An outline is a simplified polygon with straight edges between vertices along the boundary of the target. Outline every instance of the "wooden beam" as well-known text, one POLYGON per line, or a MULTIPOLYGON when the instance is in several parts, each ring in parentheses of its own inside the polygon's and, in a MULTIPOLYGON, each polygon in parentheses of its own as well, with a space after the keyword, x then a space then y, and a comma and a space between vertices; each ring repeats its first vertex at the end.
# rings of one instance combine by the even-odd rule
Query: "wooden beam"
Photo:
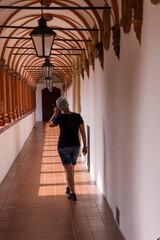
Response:
MULTIPOLYGON (((91 42, 91 40, 87 39, 89 40, 85 39, 54 39, 54 41, 75 41, 79 42, 77 41, 84 42, 91 42)), ((12 37, 4 36, 0 36, 0 38, 9 39, 18 39, 27 40, 31 40, 31 38, 29 37, 12 37)))
MULTIPOLYGON (((77 51, 77 50, 81 51, 85 51, 87 49, 81 49, 67 48, 52 48, 52 50, 73 50, 77 51)), ((29 49, 30 50, 31 49, 32 50, 36 48, 28 47, 29 48, 25 47, 14 47, 8 46, 5 48, 16 49, 29 49)))
MULTIPOLYGON (((13 55, 38 55, 36 54, 32 53, 34 54, 26 53, 13 53, 13 55)), ((54 55, 82 55, 80 54, 72 54, 68 53, 64 54, 60 53, 61 54, 49 54, 53 56, 54 55)))
MULTIPOLYGON (((59 27, 53 28, 48 26, 50 29, 55 30, 70 31, 99 31, 99 29, 93 29, 87 28, 89 29, 81 28, 57 28, 59 27)), ((0 28, 8 28, 23 29, 35 29, 36 27, 21 26, 12 26, 0 25, 0 28)))
POLYGON ((8 6, 0 5, 0 9, 14 9, 29 10, 92 10, 96 9, 98 10, 111 9, 111 7, 105 6, 96 6, 92 7, 86 6, 88 7, 84 6, 86 7, 81 6, 83 7, 54 7, 56 6, 52 7, 38 7, 22 6, 8 6))
POLYGON ((4 39, 2 38, 7 39, 18 39, 27 40, 31 40, 31 38, 29 37, 12 37, 4 36, 0 36, 0 38, 4 39))
MULTIPOLYGON (((26 72, 33 73, 37 73, 41 74, 43 72, 41 71, 37 71, 33 70, 35 71, 29 70, 26 72)), ((59 72, 63 71, 61 72, 68 71, 70 70, 64 69, 66 70, 62 69, 64 70, 58 69, 60 70, 53 70, 53 72, 59 72)))
POLYGON ((5 48, 14 49, 23 49, 34 50, 36 48, 32 47, 34 48, 30 47, 14 47, 8 46, 5 48))
MULTIPOLYGON (((37 67, 41 68, 43 66, 29 66, 26 65, 26 66, 21 66, 26 68, 27 66, 29 68, 32 67, 37 67)), ((54 64, 54 69, 56 67, 60 68, 58 67, 72 67, 70 66, 64 66, 66 65, 62 66, 55 66, 54 64)))

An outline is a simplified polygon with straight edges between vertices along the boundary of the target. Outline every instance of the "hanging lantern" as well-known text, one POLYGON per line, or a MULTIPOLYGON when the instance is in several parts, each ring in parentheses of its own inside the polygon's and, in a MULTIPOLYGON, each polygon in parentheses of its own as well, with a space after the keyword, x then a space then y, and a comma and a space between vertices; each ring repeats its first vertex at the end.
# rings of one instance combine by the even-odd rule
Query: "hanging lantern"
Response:
POLYGON ((54 79, 50 78, 45 78, 46 87, 47 87, 50 92, 52 92, 52 82, 53 84, 52 80, 54 79))
POLYGON ((36 51, 37 56, 40 57, 49 57, 51 53, 52 47, 56 33, 49 28, 46 23, 47 22, 45 18, 44 19, 43 16, 38 20, 38 27, 37 27, 29 34, 31 37, 34 47, 36 51))
POLYGON ((45 62, 42 66, 42 70, 44 77, 50 79, 48 78, 52 78, 53 70, 53 66, 54 68, 53 63, 52 65, 47 57, 45 60, 45 62))

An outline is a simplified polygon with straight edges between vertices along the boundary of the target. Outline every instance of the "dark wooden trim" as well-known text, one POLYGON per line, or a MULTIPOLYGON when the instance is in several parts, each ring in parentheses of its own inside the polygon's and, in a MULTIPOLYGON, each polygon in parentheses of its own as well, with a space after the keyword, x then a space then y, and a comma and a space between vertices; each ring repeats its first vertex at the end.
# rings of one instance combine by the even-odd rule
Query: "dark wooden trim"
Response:
POLYGON ((8 46, 5 48, 14 49, 23 49, 34 50, 36 48, 32 47, 34 48, 30 47, 14 47, 8 46))
POLYGON ((98 10, 111 9, 111 7, 105 6, 96 6, 92 7, 86 6, 88 7, 84 6, 86 7, 38 7, 22 6, 6 6, 0 5, 0 9, 14 9, 29 10, 92 10, 96 9, 98 10))
MULTIPOLYGON (((34 54, 26 53, 13 53, 13 55, 38 55, 36 54, 32 53, 34 54)), ((60 53, 61 54, 49 54, 53 56, 54 55, 82 55, 80 54, 72 54, 68 53, 64 54, 60 53)))
MULTIPOLYGON (((77 41, 84 42, 91 42, 91 40, 87 39, 89 40, 85 39, 54 39, 54 41, 75 41, 79 42, 77 41)), ((0 36, 0 38, 11 39, 18 39, 27 40, 31 40, 31 38, 29 37, 14 37, 0 36)))
POLYGON ((12 37, 4 36, 0 36, 0 38, 9 39, 18 39, 27 40, 31 40, 31 38, 29 37, 12 37))
MULTIPOLYGON (((26 68, 27 67, 28 68, 37 67, 41 68, 41 66, 21 66, 26 68)), ((72 67, 70 66, 55 66, 54 64, 54 68, 56 67, 60 68, 59 67, 61 68, 62 67, 72 67)))
MULTIPOLYGON (((87 49, 81 49, 67 48, 52 48, 52 50, 69 50, 67 51, 72 50, 78 51, 77 50, 81 51, 85 51, 87 49)), ((36 48, 28 47, 29 48, 25 47, 14 47, 8 46, 5 48, 16 49, 27 49, 32 50, 36 48)))
MULTIPOLYGON (((99 31, 99 29, 95 29, 93 28, 94 29, 87 28, 89 29, 81 28, 63 28, 55 27, 53 28, 49 26, 48 27, 53 30, 69 31, 99 31)), ((21 26, 12 26, 0 25, 0 28, 8 28, 23 29, 35 29, 36 27, 21 26)))

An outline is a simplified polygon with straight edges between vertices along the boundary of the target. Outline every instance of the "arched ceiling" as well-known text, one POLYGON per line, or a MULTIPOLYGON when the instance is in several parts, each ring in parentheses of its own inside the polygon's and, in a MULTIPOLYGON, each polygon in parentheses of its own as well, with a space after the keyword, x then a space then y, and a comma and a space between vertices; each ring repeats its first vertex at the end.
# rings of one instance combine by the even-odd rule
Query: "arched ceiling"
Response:
MULTIPOLYGON (((88 56, 88 44, 85 40, 92 40, 92 31, 86 31, 76 30, 77 29, 87 29, 98 28, 98 41, 102 41, 102 15, 103 9, 98 9, 94 8, 92 9, 82 9, 84 10, 70 9, 60 10, 50 9, 44 10, 44 16, 47 20, 47 26, 54 28, 59 28, 58 30, 54 30, 56 33, 56 39, 62 39, 61 41, 55 40, 53 46, 52 54, 57 54, 50 56, 50 61, 55 65, 55 75, 64 80, 65 77, 72 73, 72 56, 66 54, 75 54, 73 49, 82 49, 75 52, 77 54, 81 54, 85 52, 86 56, 88 56), (67 41, 64 39, 80 40, 82 41, 67 41), (74 30, 61 30, 61 28, 69 28, 74 30)), ((37 27, 38 23, 37 21, 41 16, 41 9, 6 9, 0 8, 0 25, 7 26, 19 26, 19 28, 11 28, 1 27, 0 32, 1 36, 10 38, 1 38, 0 51, 1 59, 5 59, 5 64, 7 65, 16 72, 29 81, 35 86, 37 80, 42 77, 42 73, 40 67, 44 62, 44 58, 38 58, 35 54, 31 39, 24 39, 30 37, 29 33, 33 30, 24 28, 22 27, 37 27), (14 39, 14 37, 22 38, 20 39, 14 39), (33 66, 31 67, 26 67, 24 66, 33 66)), ((43 7, 89 7, 104 6, 105 2, 109 5, 112 5, 112 1, 92 0, 77 0, 79 1, 71 0, 66 1, 64 0, 43 0, 43 7)), ((27 0, 23 1, 19 0, 1 0, 0 3, 1 6, 41 7, 41 0, 33 0, 35 1, 27 0)), ((118 0, 114 0, 115 3, 118 0)))

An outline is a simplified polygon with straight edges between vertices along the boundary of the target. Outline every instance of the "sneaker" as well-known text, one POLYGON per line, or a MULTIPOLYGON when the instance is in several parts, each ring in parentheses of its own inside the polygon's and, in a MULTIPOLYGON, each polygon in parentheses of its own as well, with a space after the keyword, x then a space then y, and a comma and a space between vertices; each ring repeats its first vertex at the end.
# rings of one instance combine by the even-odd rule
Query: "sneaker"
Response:
POLYGON ((73 201, 77 201, 77 198, 75 193, 71 194, 68 196, 68 199, 73 201))
POLYGON ((68 187, 66 187, 66 194, 68 194, 69 196, 70 192, 70 188, 68 187))

